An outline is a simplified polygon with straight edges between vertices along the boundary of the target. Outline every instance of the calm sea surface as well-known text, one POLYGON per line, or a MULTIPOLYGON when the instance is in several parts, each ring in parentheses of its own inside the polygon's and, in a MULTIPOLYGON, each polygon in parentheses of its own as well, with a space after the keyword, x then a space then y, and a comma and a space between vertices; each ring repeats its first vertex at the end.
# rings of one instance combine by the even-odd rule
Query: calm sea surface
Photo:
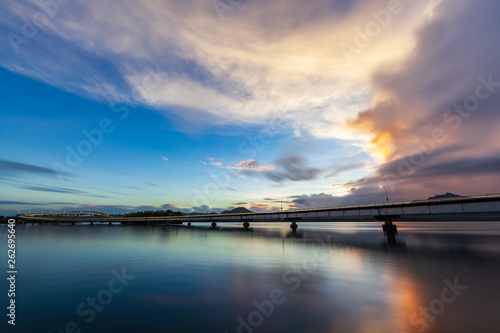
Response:
POLYGON ((399 231, 395 242, 386 240, 380 223, 299 223, 299 231, 294 236, 286 224, 252 224, 252 230, 244 231, 239 224, 225 224, 212 231, 208 225, 161 227, 157 226, 85 225, 72 226, 54 225, 16 225, 16 327, 7 324, 8 288, 7 278, 7 225, 0 225, 1 254, 4 277, 0 285, 2 315, 1 332, 221 332, 295 332, 299 333, 346 332, 440 332, 500 332, 500 222, 396 223, 399 231))

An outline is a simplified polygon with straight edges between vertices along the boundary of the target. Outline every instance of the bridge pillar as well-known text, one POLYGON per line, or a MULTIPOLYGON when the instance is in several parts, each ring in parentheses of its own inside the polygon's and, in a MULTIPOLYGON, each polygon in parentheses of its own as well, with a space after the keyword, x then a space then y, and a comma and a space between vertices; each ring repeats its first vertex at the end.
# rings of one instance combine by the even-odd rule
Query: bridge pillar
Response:
POLYGON ((191 222, 188 222, 187 225, 189 229, 191 226, 191 222))
POLYGON ((298 227, 297 223, 295 222, 297 221, 292 221, 292 224, 291 222, 290 227, 292 230, 293 231, 295 232, 298 227))
POLYGON ((382 227, 384 232, 389 232, 397 234, 397 226, 393 224, 393 221, 385 221, 384 225, 382 227))
POLYGON ((396 237, 397 233, 397 226, 392 223, 394 222, 390 221, 385 221, 384 225, 382 227, 385 235, 386 235, 388 242, 389 245, 397 245, 396 237))
POLYGON ((211 225, 212 228, 214 228, 218 225, 217 224, 216 222, 212 222, 211 225))
POLYGON ((91 227, 93 224, 93 222, 90 222, 91 227))
POLYGON ((243 224, 243 227, 246 229, 248 229, 250 225, 251 224, 247 221, 246 220, 243 224))

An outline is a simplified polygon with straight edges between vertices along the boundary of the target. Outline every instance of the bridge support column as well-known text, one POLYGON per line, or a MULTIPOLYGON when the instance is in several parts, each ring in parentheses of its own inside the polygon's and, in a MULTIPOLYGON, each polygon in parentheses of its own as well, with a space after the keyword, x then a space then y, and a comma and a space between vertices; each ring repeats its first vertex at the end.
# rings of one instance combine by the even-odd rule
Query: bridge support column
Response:
POLYGON ((191 226, 191 222, 188 222, 187 225, 189 229, 191 226))
POLYGON ((93 224, 93 222, 90 222, 91 227, 93 224))
POLYGON ((217 223, 216 222, 212 222, 211 225, 211 226, 214 230, 217 225, 217 223))
POLYGON ((384 225, 382 226, 385 236, 386 234, 387 240, 389 245, 397 245, 396 237, 397 233, 397 226, 392 223, 394 222, 390 221, 385 221, 384 225))
POLYGON ((248 229, 250 225, 251 224, 247 221, 246 220, 243 224, 243 227, 246 229, 248 229))
POLYGON ((382 227, 384 232, 390 233, 394 233, 397 234, 397 226, 393 224, 393 221, 385 221, 384 225, 382 227))
POLYGON ((297 221, 292 221, 292 224, 291 222, 290 227, 294 233, 297 229, 298 227, 298 226, 296 222, 297 221))

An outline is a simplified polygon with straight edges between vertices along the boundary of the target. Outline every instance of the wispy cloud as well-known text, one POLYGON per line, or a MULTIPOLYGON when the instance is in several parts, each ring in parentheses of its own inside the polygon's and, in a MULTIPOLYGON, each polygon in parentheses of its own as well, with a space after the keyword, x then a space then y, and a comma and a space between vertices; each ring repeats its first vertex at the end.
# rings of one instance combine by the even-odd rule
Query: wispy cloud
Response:
POLYGON ((28 185, 24 185, 22 186, 18 186, 21 188, 34 191, 60 193, 78 195, 103 198, 108 198, 108 196, 98 195, 99 194, 94 194, 87 192, 84 191, 67 188, 58 187, 50 186, 42 186, 28 185))
POLYGON ((50 205, 68 205, 72 203, 64 202, 42 202, 44 203, 36 202, 14 201, 10 201, 2 200, 4 201, 0 201, 0 205, 23 205, 36 206, 41 205, 39 206, 50 205))
POLYGON ((54 176, 54 171, 51 169, 34 165, 16 162, 4 160, 0 160, 0 173, 6 175, 13 176, 13 175, 34 174, 46 176, 54 176))
POLYGON ((242 170, 258 171, 260 172, 268 170, 272 170, 276 169, 276 166, 272 165, 264 165, 257 161, 253 160, 244 160, 246 161, 241 161, 236 164, 235 166, 230 166, 229 169, 242 170))

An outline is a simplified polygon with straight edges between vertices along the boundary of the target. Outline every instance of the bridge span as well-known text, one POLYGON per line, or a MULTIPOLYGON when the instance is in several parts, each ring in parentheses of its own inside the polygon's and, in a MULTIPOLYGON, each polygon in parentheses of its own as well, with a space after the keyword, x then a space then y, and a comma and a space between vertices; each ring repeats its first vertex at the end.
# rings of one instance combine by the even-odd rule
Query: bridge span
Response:
POLYGON ((478 196, 390 203, 352 206, 322 208, 302 210, 294 210, 252 213, 226 214, 190 215, 182 216, 148 217, 114 217, 96 212, 79 212, 44 214, 22 214, 18 216, 21 223, 73 223, 89 222, 132 224, 140 225, 149 224, 185 224, 189 226, 196 222, 209 223, 215 228, 218 223, 232 223, 237 222, 242 223, 244 228, 249 228, 250 223, 269 222, 290 222, 290 227, 295 231, 298 227, 298 223, 317 222, 358 221, 379 221, 384 222, 383 231, 393 232, 397 230, 393 222, 398 221, 450 221, 457 220, 466 221, 495 220, 500 221, 500 194, 478 196))

